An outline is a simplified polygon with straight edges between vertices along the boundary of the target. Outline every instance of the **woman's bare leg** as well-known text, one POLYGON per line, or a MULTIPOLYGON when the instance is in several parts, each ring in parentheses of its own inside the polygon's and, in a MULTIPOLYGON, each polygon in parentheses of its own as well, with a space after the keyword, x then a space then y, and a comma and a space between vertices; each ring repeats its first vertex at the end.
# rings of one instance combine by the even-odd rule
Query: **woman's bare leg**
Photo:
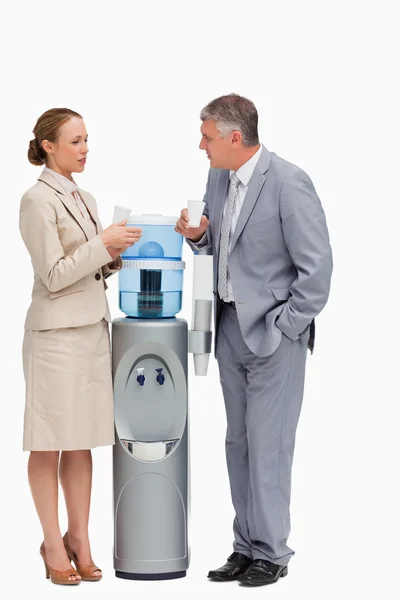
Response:
MULTIPOLYGON (((87 565, 92 564, 92 560, 89 539, 88 529, 92 481, 92 456, 90 450, 78 450, 76 451, 63 451, 61 456, 60 463, 59 475, 65 498, 68 516, 68 538, 71 548, 76 555, 79 563, 87 565)), ((93 575, 101 575, 101 571, 95 571, 93 575)))
MULTIPOLYGON (((31 451, 28 463, 28 477, 32 495, 34 502, 41 524, 43 531, 46 556, 49 566, 60 571, 66 570, 72 567, 65 550, 59 526, 58 509, 58 481, 59 451, 31 451)), ((80 576, 70 576, 69 580, 80 579, 80 576)))

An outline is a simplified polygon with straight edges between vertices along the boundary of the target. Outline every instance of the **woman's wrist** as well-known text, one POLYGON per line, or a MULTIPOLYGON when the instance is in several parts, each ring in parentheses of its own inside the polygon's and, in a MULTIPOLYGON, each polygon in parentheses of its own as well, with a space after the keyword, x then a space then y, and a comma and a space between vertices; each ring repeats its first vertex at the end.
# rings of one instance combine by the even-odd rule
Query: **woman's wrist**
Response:
POLYGON ((110 243, 107 239, 107 236, 104 236, 104 232, 103 232, 99 234, 99 236, 106 248, 109 249, 110 247, 110 243))

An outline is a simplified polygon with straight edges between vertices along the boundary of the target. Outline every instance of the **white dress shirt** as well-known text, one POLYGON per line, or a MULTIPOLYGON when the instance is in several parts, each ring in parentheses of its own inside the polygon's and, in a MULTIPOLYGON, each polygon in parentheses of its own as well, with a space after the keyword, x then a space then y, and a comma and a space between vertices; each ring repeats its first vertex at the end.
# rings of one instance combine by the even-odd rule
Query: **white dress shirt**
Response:
POLYGON ((46 167, 42 171, 47 172, 53 176, 67 193, 71 195, 85 220, 87 221, 91 229, 93 236, 97 236, 97 228, 96 224, 93 220, 87 208, 79 194, 77 184, 64 176, 46 167))
MULTIPOLYGON (((236 172, 236 174, 240 181, 238 188, 238 193, 232 218, 232 222, 228 250, 228 255, 231 249, 232 241, 233 236, 239 216, 241 210, 247 193, 249 183, 257 163, 262 152, 262 147, 260 144, 260 147, 254 156, 241 166, 236 172)), ((228 293, 228 298, 222 298, 223 301, 228 302, 234 301, 232 285, 228 267, 227 281, 228 293)), ((225 213, 229 196, 229 187, 225 201, 223 213, 225 213)), ((230 175, 234 172, 230 171, 230 175)))
MULTIPOLYGON (((238 188, 238 194, 235 205, 235 209, 233 215, 228 250, 228 254, 230 253, 233 235, 247 192, 249 183, 262 152, 262 147, 260 144, 258 151, 245 163, 235 172, 240 181, 238 188)), ((222 299, 223 301, 228 302, 234 301, 232 285, 228 267, 227 279, 228 297, 222 299)), ((206 234, 196 243, 193 243, 193 247, 200 250, 202 245, 206 240, 206 234)), ((225 214, 228 198, 229 200, 229 185, 225 200, 223 214, 225 214)), ((231 169, 230 176, 233 172, 231 169)))

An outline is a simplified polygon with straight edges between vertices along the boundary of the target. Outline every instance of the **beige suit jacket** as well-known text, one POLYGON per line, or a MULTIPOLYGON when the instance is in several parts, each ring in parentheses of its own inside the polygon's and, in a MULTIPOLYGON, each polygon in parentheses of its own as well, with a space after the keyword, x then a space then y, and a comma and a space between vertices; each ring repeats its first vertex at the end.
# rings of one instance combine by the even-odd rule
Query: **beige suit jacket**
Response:
MULTIPOLYGON (((26 317, 25 330, 43 330, 81 326, 95 323, 104 318, 110 322, 110 314, 105 292, 107 288, 105 278, 120 269, 122 264, 120 257, 114 262, 98 234, 94 238, 89 225, 82 215, 73 199, 49 173, 43 172, 39 178, 37 183, 25 193, 21 200, 20 213, 20 232, 31 257, 34 273, 34 279, 31 304, 26 317)), ((102 231, 95 200, 89 193, 79 189, 79 193, 97 226, 98 233, 102 231)))

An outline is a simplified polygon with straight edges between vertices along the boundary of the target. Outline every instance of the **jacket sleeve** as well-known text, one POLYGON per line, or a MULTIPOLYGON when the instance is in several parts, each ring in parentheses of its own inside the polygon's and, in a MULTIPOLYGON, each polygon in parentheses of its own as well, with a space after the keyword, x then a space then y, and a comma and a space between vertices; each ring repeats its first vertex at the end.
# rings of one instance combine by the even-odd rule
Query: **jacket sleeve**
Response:
POLYGON ((69 286, 113 260, 101 239, 98 235, 82 245, 70 255, 66 256, 59 238, 55 208, 52 204, 28 195, 24 195, 21 201, 19 220, 20 233, 31 258, 33 266, 50 292, 57 292, 69 286))
POLYGON ((283 233, 288 250, 297 269, 297 277, 290 288, 291 295, 276 322, 277 327, 290 339, 295 340, 306 330, 312 321, 321 311, 328 300, 333 264, 332 255, 325 215, 320 201, 309 177, 303 171, 299 170, 286 178, 282 185, 280 197, 280 205, 283 233))
POLYGON ((122 267, 122 259, 119 255, 114 261, 108 263, 102 267, 102 270, 104 279, 105 279, 118 272, 122 267))

